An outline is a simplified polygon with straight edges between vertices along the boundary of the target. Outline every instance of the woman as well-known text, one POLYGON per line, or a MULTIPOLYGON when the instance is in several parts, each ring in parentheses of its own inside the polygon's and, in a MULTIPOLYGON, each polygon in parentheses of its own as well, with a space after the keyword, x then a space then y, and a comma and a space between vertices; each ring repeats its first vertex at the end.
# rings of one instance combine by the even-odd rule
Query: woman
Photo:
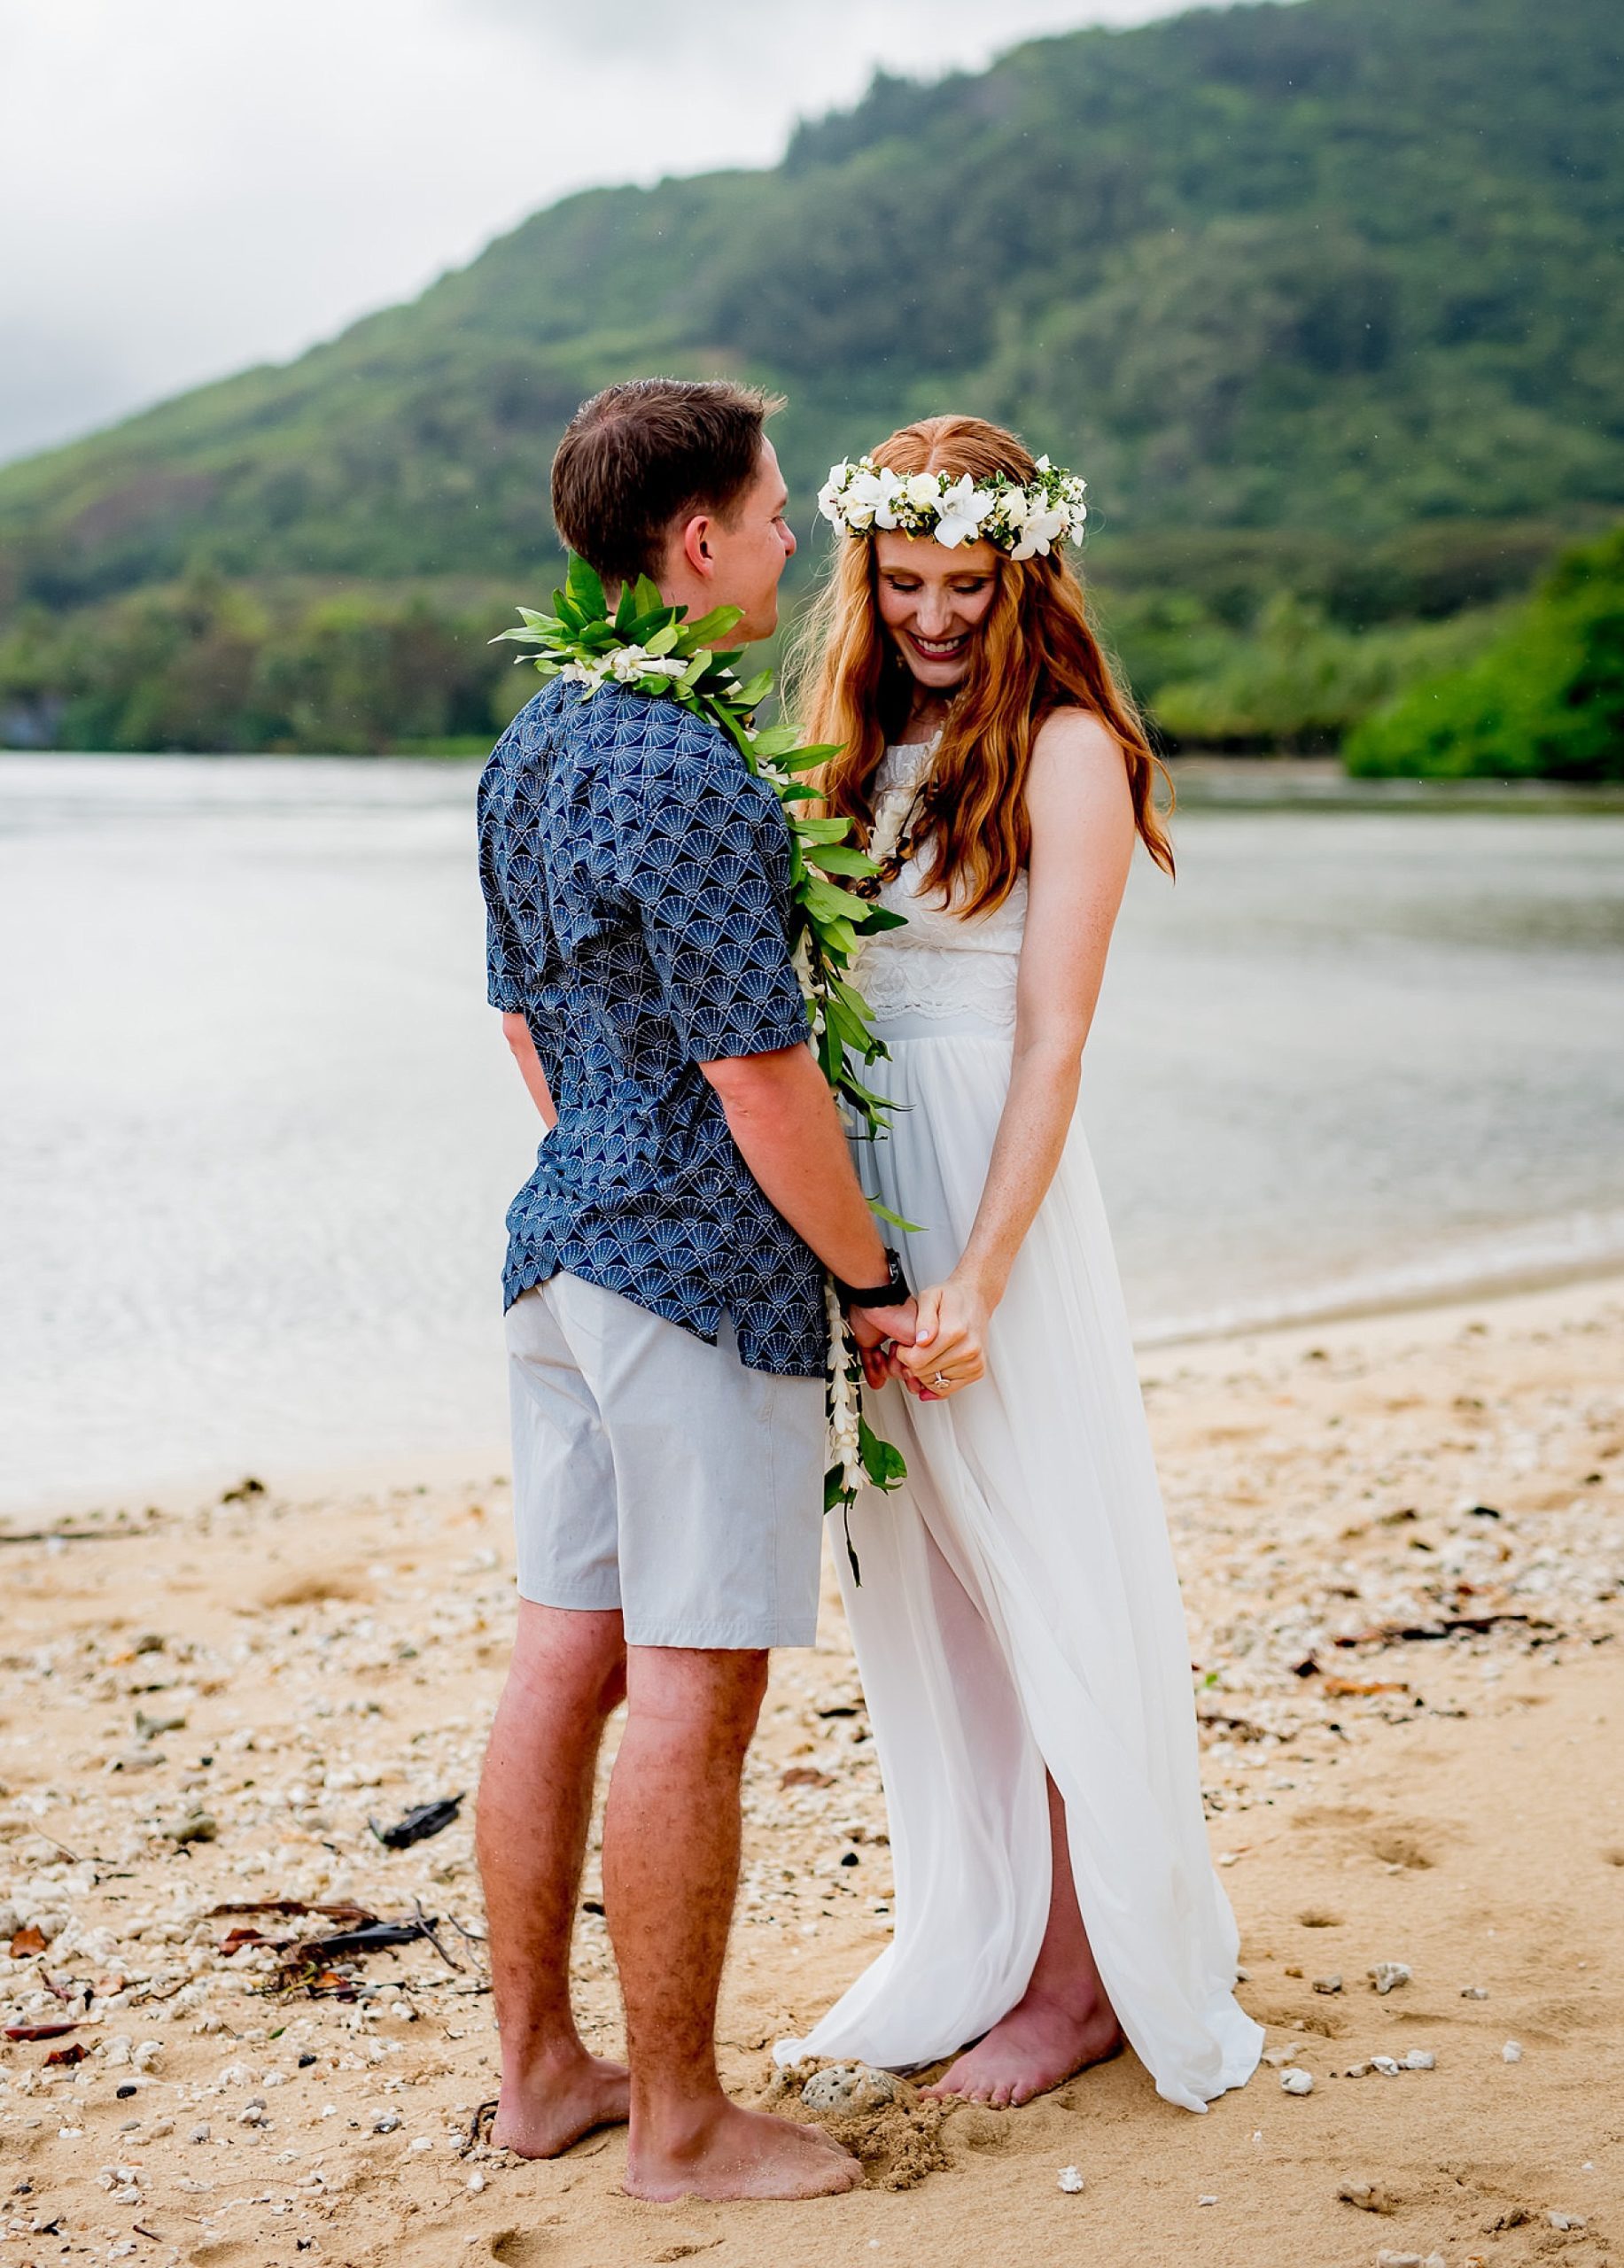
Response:
POLYGON ((1169 874, 1173 861, 1152 794, 1156 761, 1096 641, 1061 540, 1082 528, 1082 485, 978 418, 936 417, 897 432, 862 465, 836 467, 820 502, 838 530, 836 560, 802 664, 810 739, 843 745, 823 782, 828 805, 858 819, 882 867, 883 902, 907 920, 870 943, 856 976, 890 1052, 871 1083, 897 1106, 888 1138, 859 1153, 868 1192, 906 1222, 905 1262, 920 1292, 918 1343, 870 1363, 878 1425, 906 1456, 908 1480, 895 1495, 865 1494, 851 1518, 861 1586, 837 1557, 890 1803, 897 1899, 895 1940, 806 2039, 779 2049, 905 2068, 956 2056, 930 2093, 1018 2104, 1131 2043, 1166 2099, 1196 2111, 1255 2068, 1263 2033, 1233 2000, 1238 1932, 1206 1844, 1185 1623, 1107 1223, 1075 1108, 1084 1045, 1137 837, 1169 874))

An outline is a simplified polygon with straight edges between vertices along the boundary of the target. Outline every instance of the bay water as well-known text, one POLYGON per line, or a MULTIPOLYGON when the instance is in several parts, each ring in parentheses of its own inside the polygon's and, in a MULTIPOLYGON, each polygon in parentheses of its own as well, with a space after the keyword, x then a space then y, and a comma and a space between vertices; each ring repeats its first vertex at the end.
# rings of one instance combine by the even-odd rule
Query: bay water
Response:
MULTIPOLYGON (((0 757, 0 1506, 13 1513, 60 1502, 130 1503, 170 1483, 501 1452, 505 1428, 500 1286, 503 1209, 532 1165, 539 1129, 486 1005, 471 812, 478 765, 394 760, 0 757)), ((1624 816, 1220 809, 1180 815, 1177 887, 1141 862, 1131 887, 1085 1065, 1084 1109, 1142 1344, 1624 1263, 1624 816)))

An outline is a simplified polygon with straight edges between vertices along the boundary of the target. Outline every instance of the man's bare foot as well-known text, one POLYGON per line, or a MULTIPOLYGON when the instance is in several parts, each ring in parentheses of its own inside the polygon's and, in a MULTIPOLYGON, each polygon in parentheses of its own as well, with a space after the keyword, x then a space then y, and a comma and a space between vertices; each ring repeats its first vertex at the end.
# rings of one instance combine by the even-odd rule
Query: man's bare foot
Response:
POLYGON ((516 2085, 504 2081, 491 2130, 492 2145, 531 2159, 556 2155, 595 2127, 626 2122, 629 2110, 629 2077, 625 2066, 583 2054, 534 2068, 516 2085))
POLYGON ((1108 2060, 1126 2045, 1110 2005, 1101 2000, 1085 2016, 1030 1993, 981 2040, 958 2058, 937 2083, 921 2092, 936 2099, 952 2097, 1001 2107, 1018 2106, 1058 2085, 1090 2064, 1108 2060))
POLYGON ((724 2101, 704 2110, 696 2123, 680 2136, 666 2134, 656 2145, 634 2126, 624 2187, 629 2194, 655 2202, 672 2202, 689 2195, 713 2201, 748 2199, 798 2199, 839 2194, 861 2184, 861 2165, 820 2130, 767 2114, 749 2112, 724 2101))

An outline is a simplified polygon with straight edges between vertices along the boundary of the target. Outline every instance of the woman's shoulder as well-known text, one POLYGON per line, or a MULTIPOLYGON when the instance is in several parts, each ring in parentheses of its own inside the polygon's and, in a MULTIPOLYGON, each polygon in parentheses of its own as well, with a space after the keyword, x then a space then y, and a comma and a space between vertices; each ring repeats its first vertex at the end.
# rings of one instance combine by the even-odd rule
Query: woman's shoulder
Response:
POLYGON ((1051 709, 1042 718, 1034 735, 1032 745, 1034 765, 1071 765, 1082 761, 1096 764, 1107 761, 1120 767, 1123 760, 1120 741, 1093 710, 1076 704, 1063 704, 1051 709))
POLYGON ((1096 827, 1103 818, 1124 815, 1131 824, 1132 803, 1128 766, 1122 743, 1095 711, 1076 704, 1054 709, 1045 717, 1035 736, 1027 788, 1028 814, 1036 831, 1096 827))

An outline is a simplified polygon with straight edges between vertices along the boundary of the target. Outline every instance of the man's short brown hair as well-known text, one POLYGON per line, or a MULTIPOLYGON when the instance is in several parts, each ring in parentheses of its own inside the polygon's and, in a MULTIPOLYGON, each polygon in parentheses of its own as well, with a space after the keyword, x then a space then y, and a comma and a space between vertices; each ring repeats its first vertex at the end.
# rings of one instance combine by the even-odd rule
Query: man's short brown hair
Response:
POLYGON ((564 544, 611 584, 627 583, 642 574, 657 577, 673 524, 699 510, 727 517, 757 478, 765 418, 782 405, 779 397, 730 383, 644 378, 611 385, 585 402, 569 423, 552 463, 552 501, 555 522, 564 544))

